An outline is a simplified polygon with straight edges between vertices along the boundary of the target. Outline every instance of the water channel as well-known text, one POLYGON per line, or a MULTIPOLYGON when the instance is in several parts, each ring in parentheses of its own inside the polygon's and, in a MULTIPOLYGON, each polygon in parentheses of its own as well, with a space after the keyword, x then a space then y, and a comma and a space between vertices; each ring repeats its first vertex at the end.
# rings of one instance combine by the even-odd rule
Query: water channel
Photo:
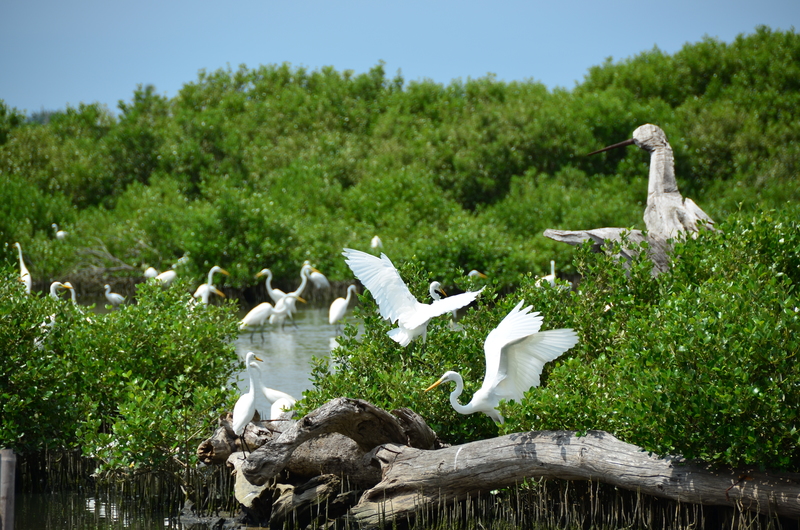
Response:
MULTIPOLYGON (((237 338, 235 345, 237 355, 242 360, 249 351, 255 352, 268 367, 264 372, 263 381, 266 386, 288 393, 299 400, 302 396, 302 392, 312 386, 309 377, 312 357, 324 358, 335 345, 335 328, 328 323, 328 308, 324 307, 299 308, 294 318, 296 327, 288 323, 282 329, 266 327, 263 333, 244 333, 237 338)), ((152 511, 130 509, 113 498, 98 496, 93 492, 91 497, 81 493, 17 495, 15 507, 15 526, 17 530, 35 529, 70 530, 95 530, 126 529, 147 530, 167 528, 179 530, 185 528, 177 519, 176 514, 156 513, 152 511)), ((230 384, 237 385, 240 390, 247 390, 248 384, 247 375, 243 372, 230 384)), ((269 411, 269 406, 262 396, 256 402, 257 409, 269 411)))

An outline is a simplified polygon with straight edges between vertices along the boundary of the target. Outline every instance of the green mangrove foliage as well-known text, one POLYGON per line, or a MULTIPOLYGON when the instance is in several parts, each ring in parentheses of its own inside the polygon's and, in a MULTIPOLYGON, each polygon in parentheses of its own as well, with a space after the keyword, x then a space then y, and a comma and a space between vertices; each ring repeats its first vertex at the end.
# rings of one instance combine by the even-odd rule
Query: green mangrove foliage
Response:
MULTIPOLYGON (((581 249, 574 264, 583 278, 575 291, 560 280, 555 287, 538 285, 528 273, 518 278, 518 289, 500 296, 491 284, 453 328, 444 316, 431 321, 427 342, 400 348, 385 333, 392 327, 380 318, 371 295, 362 295, 360 315, 364 320, 363 337, 349 324, 332 355, 333 367, 321 359, 313 370, 314 390, 305 393, 306 410, 337 396, 362 398, 388 409, 408 406, 422 415, 444 440, 456 443, 530 429, 605 430, 626 441, 659 454, 676 454, 720 465, 756 465, 795 471, 800 469, 800 302, 796 287, 800 279, 800 206, 779 211, 739 214, 722 224, 723 233, 706 233, 677 245, 672 271, 653 278, 650 273, 652 264, 641 256, 626 269, 611 257, 581 249), (522 403, 504 403, 500 409, 507 422, 499 429, 482 413, 462 417, 451 408, 446 389, 423 393, 446 369, 458 370, 465 378, 464 404, 481 386, 484 373, 483 340, 520 299, 544 315, 543 330, 570 326, 578 331, 581 343, 545 367, 542 387, 530 389, 522 403)), ((411 261, 400 269, 418 299, 424 299, 430 277, 417 261, 411 261)), ((461 279, 462 288, 476 288, 483 280, 461 279)))
MULTIPOLYGON (((335 281, 351 278, 338 253, 342 247, 364 248, 376 233, 393 259, 416 258, 448 284, 464 269, 490 270, 505 291, 515 285, 520 271, 546 272, 551 258, 572 274, 572 248, 538 237, 545 228, 577 229, 604 226, 641 227, 649 157, 634 148, 587 158, 584 153, 629 137, 636 127, 648 121, 664 128, 674 148, 680 189, 718 220, 740 209, 774 208, 799 197, 796 182, 800 157, 800 39, 796 33, 759 28, 728 45, 709 38, 670 55, 654 50, 623 61, 596 66, 574 90, 548 90, 537 82, 500 82, 490 76, 442 85, 387 76, 381 64, 362 74, 325 68, 313 71, 284 64, 203 72, 171 99, 160 95, 153 86, 140 87, 114 114, 93 103, 29 119, 0 103, 0 241, 23 243, 34 279, 61 278, 94 263, 86 256, 113 256, 134 268, 112 273, 131 277, 150 265, 164 271, 184 256, 182 275, 198 284, 210 266, 219 264, 233 273, 225 285, 238 289, 255 285, 254 273, 268 265, 281 288, 295 281, 298 265, 308 258, 335 281), (67 240, 55 242, 50 224, 55 222, 71 233, 67 240)), ((13 264, 13 252, 4 251, 3 260, 13 264)))
POLYGON ((237 365, 231 338, 237 333, 234 307, 192 304, 185 285, 177 284, 166 290, 153 283, 138 285, 136 303, 102 315, 64 300, 55 300, 48 296, 26 296, 16 270, 3 269, 0 284, 0 343, 4 344, 0 364, 0 445, 24 453, 46 450, 80 449, 84 455, 98 459, 98 474, 155 472, 179 477, 196 463, 195 449, 214 427, 218 413, 231 407, 235 397, 226 386, 237 365))

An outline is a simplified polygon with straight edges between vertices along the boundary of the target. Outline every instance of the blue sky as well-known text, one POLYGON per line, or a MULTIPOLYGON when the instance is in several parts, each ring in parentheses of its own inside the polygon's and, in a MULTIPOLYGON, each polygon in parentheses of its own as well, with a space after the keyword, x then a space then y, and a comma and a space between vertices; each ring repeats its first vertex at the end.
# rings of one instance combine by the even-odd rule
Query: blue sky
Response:
POLYGON ((727 42, 763 23, 773 29, 800 31, 800 0, 720 1, 688 0, 648 4, 643 2, 459 0, 398 1, 246 0, 227 2, 200 0, 0 0, 0 100, 25 111, 53 110, 99 101, 115 112, 119 100, 129 101, 138 84, 153 84, 159 94, 173 97, 185 83, 196 80, 199 71, 283 63, 314 69, 326 66, 363 73, 383 60, 390 78, 400 71, 406 81, 428 79, 445 84, 455 79, 479 78, 493 72, 502 81, 533 79, 551 87, 573 88, 589 70, 609 57, 617 61, 656 47, 670 54, 707 36, 727 42))

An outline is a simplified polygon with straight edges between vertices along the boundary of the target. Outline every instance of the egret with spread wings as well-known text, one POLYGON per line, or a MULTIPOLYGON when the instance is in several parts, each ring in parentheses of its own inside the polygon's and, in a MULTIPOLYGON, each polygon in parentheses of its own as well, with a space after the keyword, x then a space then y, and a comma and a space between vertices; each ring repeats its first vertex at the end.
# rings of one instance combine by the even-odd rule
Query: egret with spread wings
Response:
POLYGON ((430 305, 417 301, 388 257, 384 254, 378 257, 354 249, 344 249, 345 260, 355 275, 372 294, 378 304, 381 316, 393 323, 397 323, 398 327, 389 331, 388 335, 402 346, 407 346, 413 340, 421 336, 424 342, 426 335, 428 322, 433 318, 463 307, 475 300, 482 290, 467 292, 433 301, 430 305))
POLYGON ((456 383, 456 388, 450 395, 450 402, 454 409, 461 414, 484 413, 498 423, 503 423, 504 419, 497 409, 501 400, 510 400, 521 401, 526 391, 540 384, 540 375, 546 363, 555 359, 577 344, 578 340, 577 334, 571 329, 566 328, 539 332, 544 318, 537 312, 530 313, 532 306, 521 309, 524 302, 520 302, 487 337, 484 344, 486 371, 483 384, 467 405, 462 405, 457 401, 464 388, 463 378, 457 372, 448 371, 437 381, 425 390, 428 391, 445 382, 452 381, 456 383))

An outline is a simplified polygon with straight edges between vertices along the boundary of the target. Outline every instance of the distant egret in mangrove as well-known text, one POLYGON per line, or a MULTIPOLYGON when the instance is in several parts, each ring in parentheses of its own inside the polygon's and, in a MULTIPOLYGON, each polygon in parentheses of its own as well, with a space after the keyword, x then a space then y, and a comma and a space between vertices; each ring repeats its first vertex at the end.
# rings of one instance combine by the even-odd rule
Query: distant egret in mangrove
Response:
POLYGON ((104 285, 105 291, 105 296, 109 303, 115 308, 116 308, 125 301, 125 297, 117 293, 111 292, 111 288, 109 284, 104 285))
POLYGON ((151 266, 146 269, 143 274, 145 278, 155 278, 158 276, 159 272, 155 268, 151 266))
POLYGON ((32 286, 32 278, 25 264, 23 259, 23 255, 20 242, 17 242, 13 245, 18 249, 19 253, 20 280, 25 286, 26 294, 30 294, 32 286))
POLYGON ((536 280, 535 285, 540 286, 544 285, 544 283, 548 283, 552 286, 555 286, 556 275, 555 272, 555 261, 551 259, 550 264, 550 270, 551 270, 550 274, 542 277, 536 280))
POLYGON ((51 227, 54 229, 55 233, 55 237, 59 240, 63 240, 67 237, 68 233, 66 231, 60 230, 59 229, 57 224, 56 223, 52 223, 51 227))
POLYGON ((539 332, 543 319, 538 312, 531 313, 532 306, 521 309, 524 302, 520 302, 486 338, 484 346, 486 369, 483 385, 473 396, 468 404, 462 405, 457 401, 464 388, 463 378, 457 372, 448 371, 437 381, 425 390, 426 392, 443 383, 451 381, 456 383, 456 388, 450 395, 450 403, 457 412, 464 414, 483 412, 498 423, 503 423, 504 419, 497 409, 501 400, 510 400, 521 401, 526 391, 540 384, 540 375, 545 363, 555 359, 579 342, 577 335, 572 329, 558 329, 539 332))
POLYGON ((224 269, 215 265, 209 270, 207 282, 199 286, 193 295, 194 299, 199 299, 202 303, 206 304, 209 302, 210 296, 213 293, 225 298, 225 295, 213 285, 213 274, 218 273, 229 276, 229 273, 224 269))
POLYGON ((51 282, 50 291, 50 296, 55 300, 60 300, 58 293, 59 289, 72 290, 74 291, 72 286, 69 282, 63 283, 57 281, 51 282))
POLYGON ((383 246, 382 242, 379 236, 377 235, 376 235, 372 238, 371 243, 371 248, 376 250, 382 248, 383 246))
POLYGON ((346 262, 355 275, 370 292, 378 304, 381 316, 393 323, 397 323, 398 327, 389 331, 388 335, 402 346, 406 346, 418 336, 425 340, 428 322, 433 318, 463 307, 474 301, 482 290, 467 292, 435 301, 431 304, 420 303, 413 296, 389 258, 384 254, 379 258, 358 250, 343 249, 346 262))
POLYGON ((329 310, 329 323, 336 326, 337 333, 339 331, 340 327, 339 321, 343 318, 346 313, 351 297, 356 291, 357 287, 354 283, 347 288, 346 298, 340 297, 336 298, 331 304, 329 310))

